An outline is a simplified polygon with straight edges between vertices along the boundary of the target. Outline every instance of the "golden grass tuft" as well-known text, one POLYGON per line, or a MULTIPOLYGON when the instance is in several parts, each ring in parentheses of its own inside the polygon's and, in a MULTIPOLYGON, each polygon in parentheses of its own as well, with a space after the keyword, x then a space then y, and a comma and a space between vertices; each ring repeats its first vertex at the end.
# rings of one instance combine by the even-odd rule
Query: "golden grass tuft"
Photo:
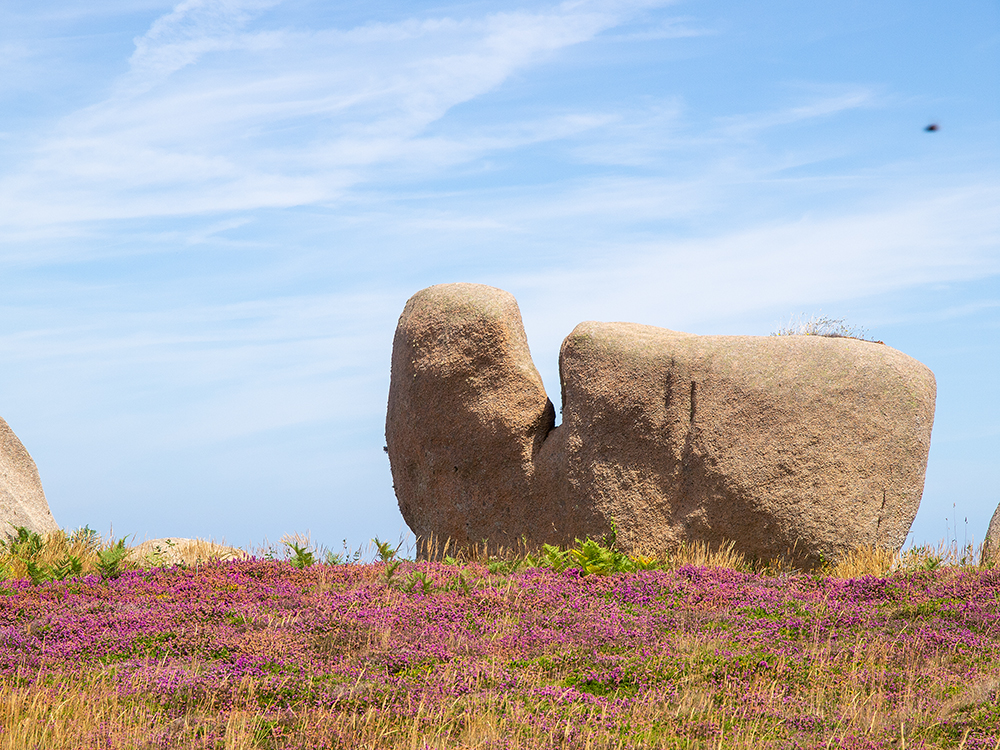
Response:
POLYGON ((243 550, 210 540, 179 538, 165 538, 145 541, 130 550, 129 559, 142 568, 169 566, 181 564, 191 566, 212 562, 248 558, 249 554, 243 550))
MULTIPOLYGON (((32 534, 18 542, 16 531, 0 539, 0 570, 5 578, 29 578, 29 562, 42 571, 67 566, 70 560, 76 560, 80 567, 80 576, 99 572, 99 554, 114 549, 118 542, 112 538, 104 538, 87 528, 71 532, 60 530, 44 534, 32 534)), ((249 556, 247 552, 211 540, 197 539, 159 539, 147 541, 130 548, 119 569, 147 568, 182 564, 190 566, 216 561, 245 558, 249 556)))
POLYGON ((8 536, 0 551, 0 566, 9 578, 23 578, 29 576, 27 564, 29 560, 36 564, 50 567, 62 563, 71 555, 81 562, 83 574, 97 572, 98 552, 113 546, 88 529, 70 533, 60 530, 38 536, 37 550, 30 542, 22 548, 21 554, 14 554, 8 536))
POLYGON ((898 554, 889 549, 872 545, 866 545, 852 550, 837 561, 823 566, 820 571, 824 575, 835 578, 845 579, 862 577, 868 575, 883 576, 893 570, 898 560, 898 554))
POLYGON ((726 568, 736 570, 747 570, 749 566, 746 556, 735 549, 735 542, 730 542, 720 545, 711 545, 705 542, 697 542, 683 543, 667 555, 661 556, 663 560, 665 569, 674 569, 686 565, 715 568, 726 568))

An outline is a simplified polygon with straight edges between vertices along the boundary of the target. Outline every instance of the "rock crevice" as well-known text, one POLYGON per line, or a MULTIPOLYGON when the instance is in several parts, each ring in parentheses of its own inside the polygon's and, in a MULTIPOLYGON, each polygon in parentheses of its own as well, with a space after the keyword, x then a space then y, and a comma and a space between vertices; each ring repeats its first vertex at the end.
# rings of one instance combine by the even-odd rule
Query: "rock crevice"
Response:
POLYGON ((808 565, 869 543, 898 550, 904 541, 920 502, 933 419, 935 383, 930 369, 892 348, 854 339, 807 336, 699 336, 630 323, 583 322, 564 340, 559 357, 564 416, 560 427, 530 355, 516 300, 503 290, 475 284, 449 284, 427 288, 408 300, 395 334, 386 436, 395 487, 404 518, 419 538, 449 539, 456 545, 571 544, 574 539, 615 534, 618 546, 628 551, 661 551, 684 541, 735 542, 738 550, 757 558, 785 557, 808 565))

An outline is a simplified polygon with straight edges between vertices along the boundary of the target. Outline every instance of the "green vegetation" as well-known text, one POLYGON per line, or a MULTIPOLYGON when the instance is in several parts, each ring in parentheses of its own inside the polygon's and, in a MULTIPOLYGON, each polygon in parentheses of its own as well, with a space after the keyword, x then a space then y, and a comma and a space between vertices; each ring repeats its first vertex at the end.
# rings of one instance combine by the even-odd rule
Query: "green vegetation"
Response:
POLYGON ((333 556, 298 536, 251 559, 162 565, 162 556, 133 560, 122 540, 101 540, 89 530, 41 536, 20 528, 0 544, 0 561, 8 575, 0 595, 0 750, 83 748, 190 748, 228 750, 493 748, 584 750, 639 748, 762 750, 766 748, 954 748, 995 750, 1000 744, 1000 575, 970 562, 977 556, 953 543, 903 553, 864 548, 817 572, 792 571, 778 561, 748 562, 732 546, 687 545, 663 555, 627 555, 606 539, 518 552, 480 548, 457 550, 425 545, 418 561, 399 556, 401 547, 375 539, 366 564, 360 552, 333 556))

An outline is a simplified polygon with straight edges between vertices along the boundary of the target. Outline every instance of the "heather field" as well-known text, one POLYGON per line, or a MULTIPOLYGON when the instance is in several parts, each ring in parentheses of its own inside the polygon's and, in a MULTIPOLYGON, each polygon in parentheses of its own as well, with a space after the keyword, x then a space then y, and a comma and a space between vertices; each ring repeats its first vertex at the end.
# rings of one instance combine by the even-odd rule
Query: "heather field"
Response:
POLYGON ((864 550, 837 568, 808 573, 749 565, 731 552, 691 548, 668 559, 628 558, 598 545, 531 556, 474 555, 435 562, 402 560, 381 544, 375 562, 345 561, 295 543, 252 559, 142 568, 151 561, 127 562, 121 545, 98 545, 92 537, 63 535, 44 541, 23 535, 3 548, 7 577, 0 590, 0 748, 619 748, 1000 748, 1000 572, 926 550, 901 558, 864 550))

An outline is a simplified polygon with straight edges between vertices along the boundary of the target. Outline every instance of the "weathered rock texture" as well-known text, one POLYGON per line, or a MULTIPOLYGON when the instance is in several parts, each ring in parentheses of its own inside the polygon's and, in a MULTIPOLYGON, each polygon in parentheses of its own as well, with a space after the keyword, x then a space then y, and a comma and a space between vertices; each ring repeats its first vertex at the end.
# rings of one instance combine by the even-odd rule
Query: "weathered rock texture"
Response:
POLYGON ((629 323, 582 323, 564 340, 560 356, 564 424, 554 428, 554 413, 529 354, 516 301, 506 292, 476 284, 434 286, 413 296, 401 315, 394 343, 386 440, 403 517, 419 537, 449 538, 460 546, 487 539, 494 544, 570 543, 576 537, 616 535, 617 546, 627 550, 663 550, 684 541, 735 542, 738 550, 757 558, 784 557, 805 565, 836 558, 861 544, 900 548, 920 504, 933 417, 935 386, 933 374, 920 363, 886 346, 849 338, 698 336, 629 323))
POLYGON ((514 543, 523 533, 535 538, 540 531, 530 517, 535 457, 554 423, 554 410, 531 359, 517 304, 511 294, 481 285, 453 284, 431 287, 411 297, 402 313, 394 340, 387 424, 387 442, 397 496, 403 517, 419 537, 437 536, 465 546, 487 539, 495 543, 514 543))
POLYGON ((22 526, 39 534, 59 530, 51 513, 43 491, 36 465, 27 451, 5 421, 0 417, 0 540, 13 531, 15 527, 22 526))
POLYGON ((691 335, 626 323, 582 323, 564 342, 560 358, 565 397, 563 430, 567 430, 567 477, 570 494, 591 501, 601 515, 617 523, 619 543, 628 548, 669 546, 682 540, 735 541, 740 550, 754 557, 785 556, 808 563, 837 558, 852 547, 870 544, 899 549, 919 507, 929 446, 935 394, 934 375, 920 363, 886 346, 854 339, 813 336, 753 337, 691 335))
POLYGON ((1000 563, 1000 504, 993 515, 982 547, 981 558, 981 562, 983 565, 1000 563))

